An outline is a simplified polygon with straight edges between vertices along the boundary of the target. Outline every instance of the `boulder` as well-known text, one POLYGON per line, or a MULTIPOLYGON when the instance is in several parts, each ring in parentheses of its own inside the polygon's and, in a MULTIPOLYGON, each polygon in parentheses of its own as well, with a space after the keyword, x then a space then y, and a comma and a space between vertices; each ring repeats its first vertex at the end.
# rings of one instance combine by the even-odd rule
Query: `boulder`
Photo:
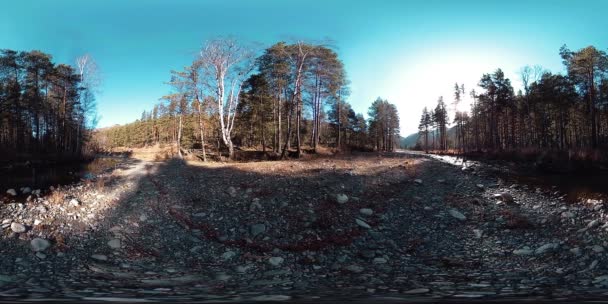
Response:
POLYGON ((26 231, 26 227, 22 224, 14 222, 13 222, 10 227, 11 227, 11 230, 16 233, 22 233, 26 231))
POLYGON ((349 198, 346 194, 341 194, 343 193, 336 195, 336 200, 339 204, 343 204, 348 202, 349 198))
POLYGON ((50 243, 48 240, 40 238, 33 238, 30 243, 31 249, 35 252, 40 252, 44 251, 49 248, 51 244, 50 243))

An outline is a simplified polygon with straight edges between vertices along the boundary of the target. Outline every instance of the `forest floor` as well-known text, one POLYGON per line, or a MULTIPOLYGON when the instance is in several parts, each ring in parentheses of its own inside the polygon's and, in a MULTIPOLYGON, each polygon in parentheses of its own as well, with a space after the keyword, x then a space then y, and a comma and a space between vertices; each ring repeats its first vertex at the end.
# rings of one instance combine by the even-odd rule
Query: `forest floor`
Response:
POLYGON ((465 168, 417 153, 361 154, 300 160, 245 163, 206 163, 174 160, 158 161, 124 158, 115 169, 96 175, 95 179, 32 195, 0 196, 0 301, 36 300, 113 301, 268 301, 295 300, 315 302, 325 300, 399 301, 557 299, 593 299, 608 296, 608 255, 606 207, 601 199, 567 203, 562 193, 508 182, 497 177, 498 166, 475 163, 465 168))

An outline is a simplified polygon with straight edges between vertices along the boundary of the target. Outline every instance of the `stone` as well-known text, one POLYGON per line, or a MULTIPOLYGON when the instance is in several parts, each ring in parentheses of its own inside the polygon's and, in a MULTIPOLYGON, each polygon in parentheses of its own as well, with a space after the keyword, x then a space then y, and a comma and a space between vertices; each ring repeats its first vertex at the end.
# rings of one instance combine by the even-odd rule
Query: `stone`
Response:
POLYGON ((373 259, 373 264, 383 264, 387 263, 387 260, 384 258, 378 257, 373 259))
POLYGON ((350 265, 346 267, 345 268, 345 269, 351 272, 355 273, 359 273, 363 272, 364 268, 360 266, 356 265, 350 265))
POLYGON ((95 260, 102 261, 108 261, 108 257, 106 255, 98 254, 94 254, 90 256, 92 257, 91 258, 95 260))
POLYGON ((33 195, 40 196, 41 192, 41 190, 39 189, 35 189, 37 190, 33 190, 32 193, 33 195))
POLYGON ((537 255, 539 255, 544 254, 552 251, 556 249, 559 245, 555 243, 547 243, 538 248, 533 252, 537 255))
POLYGON ((121 247, 121 241, 118 239, 113 239, 109 241, 108 240, 107 245, 113 249, 120 249, 121 247))
POLYGON ((601 224, 599 220, 595 219, 597 220, 594 220, 590 221, 586 227, 589 229, 599 226, 601 224))
POLYGON ((485 188, 486 187, 482 184, 476 184, 477 189, 480 190, 484 190, 485 188))
POLYGON ((599 262, 598 260, 593 260, 589 267, 590 271, 591 270, 595 269, 599 262))
POLYGON ((230 196, 232 197, 236 197, 237 193, 236 189, 234 187, 230 186, 227 191, 230 196))
POLYGON ((16 233, 22 233, 26 231, 26 227, 22 224, 14 222, 13 222, 10 227, 11 227, 11 230, 16 233))
POLYGON ((74 206, 75 207, 80 205, 80 202, 76 199, 74 198, 70 200, 69 203, 70 206, 74 206))
POLYGON ((465 221, 467 219, 466 216, 457 210, 455 209, 449 209, 448 212, 451 216, 461 221, 465 221))
POLYGON ((15 189, 9 189, 5 192, 9 195, 14 196, 18 195, 17 194, 17 193, 15 189))
POLYGON ((253 297, 249 300, 256 302, 273 302, 288 301, 292 299, 292 297, 288 295, 260 295, 258 296, 253 297))
POLYGON ((513 254, 516 255, 532 255, 534 252, 534 250, 527 248, 523 248, 521 249, 517 249, 513 250, 513 254))
POLYGON ((576 256, 578 256, 582 255, 582 250, 578 247, 576 247, 569 250, 569 251, 576 256))
POLYGON ((572 218, 576 216, 572 213, 573 212, 568 211, 563 212, 561 215, 563 218, 572 218))
POLYGON ((419 185, 422 185, 423 183, 424 182, 420 179, 415 179, 414 182, 419 185))
POLYGON ((369 208, 362 208, 359 210, 360 214, 368 216, 371 216, 373 214, 373 210, 369 208))
POLYGON ((34 222, 34 226, 37 226, 42 223, 42 221, 38 219, 35 219, 34 222))
POLYGON ((478 229, 474 229, 473 232, 476 238, 479 239, 483 236, 483 231, 478 229))
POLYGON ((412 295, 417 294, 424 294, 430 292, 430 289, 426 288, 418 288, 409 290, 403 292, 404 294, 408 294, 412 295))
POLYGON ((348 202, 349 198, 346 194, 340 194, 336 195, 336 201, 340 204, 344 204, 348 202))
POLYGON ((355 219, 356 224, 361 227, 367 229, 371 229, 371 226, 364 221, 359 219, 355 219))
POLYGON ((261 223, 257 224, 255 224, 250 226, 250 232, 253 237, 255 237, 265 232, 266 230, 266 225, 261 223))
POLYGON ((283 263, 284 259, 281 257, 272 257, 268 259, 269 264, 276 267, 281 265, 283 263))
POLYGON ((514 201, 512 195, 506 192, 501 192, 503 193, 494 194, 494 197, 500 200, 505 203, 513 203, 514 201))
POLYGON ((35 238, 30 241, 30 243, 31 249, 35 252, 40 252, 44 251, 48 248, 49 248, 51 244, 50 243, 48 240, 40 238, 35 238))
POLYGON ((231 259, 235 257, 236 255, 237 254, 233 251, 227 251, 223 253, 221 257, 222 257, 222 259, 226 261, 231 259))
POLYGON ((28 194, 32 192, 31 188, 29 187, 23 187, 22 189, 21 187, 21 192, 24 194, 28 194))
POLYGON ((591 247, 592 251, 596 253, 601 253, 605 251, 604 247, 603 247, 599 245, 595 245, 591 247))

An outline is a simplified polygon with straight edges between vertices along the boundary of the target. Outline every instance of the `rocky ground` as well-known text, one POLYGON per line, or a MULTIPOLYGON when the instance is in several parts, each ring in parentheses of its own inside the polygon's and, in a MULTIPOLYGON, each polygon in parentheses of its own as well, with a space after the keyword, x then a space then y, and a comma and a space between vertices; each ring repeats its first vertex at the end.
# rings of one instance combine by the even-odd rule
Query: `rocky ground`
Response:
POLYGON ((560 192, 507 183, 495 177, 500 167, 475 164, 466 167, 416 154, 397 153, 381 156, 370 154, 293 161, 222 164, 171 161, 159 162, 125 159, 115 171, 101 173, 88 181, 55 189, 16 189, 0 196, 0 300, 51 299, 96 300, 221 301, 244 301, 354 299, 407 300, 494 299, 565 299, 600 298, 608 294, 608 265, 606 236, 608 225, 604 203, 596 199, 568 204, 560 192))

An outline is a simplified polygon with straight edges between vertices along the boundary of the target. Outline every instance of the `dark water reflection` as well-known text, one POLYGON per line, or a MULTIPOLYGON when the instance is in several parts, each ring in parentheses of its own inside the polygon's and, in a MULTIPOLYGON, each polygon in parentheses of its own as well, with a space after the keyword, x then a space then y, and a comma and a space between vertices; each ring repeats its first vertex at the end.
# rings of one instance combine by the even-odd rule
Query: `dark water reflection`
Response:
POLYGON ((0 170, 0 193, 4 193, 8 189, 12 188, 18 190, 22 187, 29 187, 32 189, 47 189, 51 186, 64 185, 69 184, 84 179, 91 178, 95 175, 116 165, 117 159, 110 157, 98 157, 92 161, 84 162, 55 164, 35 165, 18 165, 2 168, 0 170))

